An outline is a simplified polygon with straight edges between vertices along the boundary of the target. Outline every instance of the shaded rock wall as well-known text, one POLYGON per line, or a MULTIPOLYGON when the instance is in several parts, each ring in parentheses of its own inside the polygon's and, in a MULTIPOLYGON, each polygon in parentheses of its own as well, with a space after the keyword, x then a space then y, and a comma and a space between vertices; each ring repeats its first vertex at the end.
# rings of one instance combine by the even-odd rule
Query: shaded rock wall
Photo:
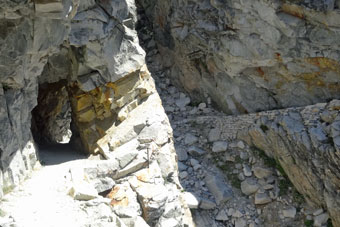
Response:
POLYGON ((12 186, 16 185, 26 177, 35 164, 36 160, 36 149, 31 132, 31 111, 37 105, 38 87, 38 78, 41 74, 48 60, 48 56, 58 52, 60 46, 64 41, 70 31, 69 20, 77 7, 70 1, 54 1, 51 6, 48 1, 44 2, 37 1, 36 3, 25 1, 2 1, 0 4, 0 22, 1 32, 0 45, 1 50, 0 65, 1 69, 0 80, 1 117, 0 168, 0 188, 7 192, 12 186), (73 9, 69 10, 72 3, 73 9))
POLYGON ((196 99, 205 99, 208 94, 214 102, 227 113, 232 114, 256 112, 263 110, 309 105, 334 98, 339 98, 339 80, 340 76, 339 49, 339 40, 340 16, 339 3, 334 1, 241 1, 201 0, 192 1, 182 0, 163 1, 141 0, 139 2, 144 8, 153 26, 154 32, 161 55, 164 64, 171 69, 171 77, 196 99))
POLYGON ((31 126, 34 139, 37 143, 41 144, 45 143, 49 144, 62 143, 69 143, 72 135, 71 126, 71 108, 68 94, 67 89, 67 85, 65 80, 50 84, 44 83, 39 86, 38 105, 33 109, 32 114, 32 126, 31 126))

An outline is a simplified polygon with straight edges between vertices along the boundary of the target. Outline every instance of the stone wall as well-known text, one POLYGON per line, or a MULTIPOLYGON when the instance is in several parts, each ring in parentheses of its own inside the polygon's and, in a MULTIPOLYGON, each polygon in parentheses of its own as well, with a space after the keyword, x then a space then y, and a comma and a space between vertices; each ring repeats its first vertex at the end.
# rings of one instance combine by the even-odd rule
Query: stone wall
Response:
POLYGON ((181 0, 163 1, 141 0, 139 2, 144 8, 152 24, 154 33, 164 64, 171 69, 171 77, 195 98, 201 100, 206 99, 207 95, 225 112, 229 114, 249 113, 264 110, 308 105, 329 100, 333 98, 339 98, 340 91, 339 82, 340 70, 339 53, 339 41, 340 13, 338 1, 269 1, 265 0, 255 1, 249 0, 245 1, 197 0, 193 1, 181 0))

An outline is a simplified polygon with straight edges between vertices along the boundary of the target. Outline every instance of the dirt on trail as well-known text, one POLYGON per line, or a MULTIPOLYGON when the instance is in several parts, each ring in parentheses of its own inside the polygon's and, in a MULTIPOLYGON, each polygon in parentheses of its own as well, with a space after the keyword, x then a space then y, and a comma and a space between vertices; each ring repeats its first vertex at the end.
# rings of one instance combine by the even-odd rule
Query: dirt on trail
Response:
POLYGON ((14 219, 16 223, 10 226, 23 227, 53 227, 70 226, 75 227, 80 226, 84 226, 86 222, 86 213, 80 209, 79 202, 68 195, 71 183, 70 167, 83 166, 90 161, 83 155, 73 151, 71 147, 67 145, 57 145, 59 146, 47 147, 42 148, 39 153, 40 159, 42 165, 37 167, 37 171, 34 171, 29 178, 4 197, 0 204, 0 209, 14 219))

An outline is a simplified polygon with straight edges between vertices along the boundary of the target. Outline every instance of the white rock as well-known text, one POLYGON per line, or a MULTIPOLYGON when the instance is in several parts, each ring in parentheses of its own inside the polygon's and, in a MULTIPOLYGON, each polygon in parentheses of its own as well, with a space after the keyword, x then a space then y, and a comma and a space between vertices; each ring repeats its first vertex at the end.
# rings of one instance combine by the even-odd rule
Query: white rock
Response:
POLYGON ((296 209, 295 207, 291 207, 287 209, 284 209, 282 212, 284 217, 289 218, 295 218, 296 213, 296 209))
POLYGON ((240 141, 237 143, 237 147, 241 149, 244 149, 245 147, 245 145, 243 141, 240 141))
POLYGON ((141 216, 135 216, 137 217, 129 218, 121 218, 121 219, 125 224, 128 227, 149 227, 149 226, 141 216))
POLYGON ((186 203, 187 203, 188 207, 192 209, 197 209, 199 205, 199 200, 193 193, 189 192, 184 192, 183 195, 184 198, 186 203))
POLYGON ((198 106, 199 110, 200 108, 201 110, 206 108, 207 107, 206 103, 200 103, 198 106))
POLYGON ((106 191, 112 189, 115 184, 114 180, 108 177, 103 177, 105 178, 98 178, 94 180, 91 182, 94 186, 98 193, 106 191))
POLYGON ((228 147, 228 143, 224 141, 217 141, 213 143, 212 151, 215 152, 222 152, 226 151, 228 147))
POLYGON ((228 211, 228 216, 232 216, 232 215, 235 211, 235 209, 231 208, 229 208, 228 211))
POLYGON ((78 182, 77 184, 73 184, 68 193, 70 196, 77 200, 90 200, 96 198, 98 195, 97 191, 90 183, 84 182, 80 183, 78 182))
POLYGON ((232 197, 233 193, 231 187, 225 183, 221 177, 219 176, 208 174, 207 174, 204 179, 207 187, 212 194, 214 195, 216 203, 218 205, 229 200, 232 197))
POLYGON ((249 166, 248 165, 244 165, 243 168, 243 172, 246 177, 248 177, 252 176, 252 172, 249 166))
MULTIPOLYGON (((174 218, 170 218, 166 219, 162 219, 157 226, 175 227, 179 226, 179 225, 178 221, 174 218)), ((136 226, 134 227, 138 227, 140 226, 136 226)))

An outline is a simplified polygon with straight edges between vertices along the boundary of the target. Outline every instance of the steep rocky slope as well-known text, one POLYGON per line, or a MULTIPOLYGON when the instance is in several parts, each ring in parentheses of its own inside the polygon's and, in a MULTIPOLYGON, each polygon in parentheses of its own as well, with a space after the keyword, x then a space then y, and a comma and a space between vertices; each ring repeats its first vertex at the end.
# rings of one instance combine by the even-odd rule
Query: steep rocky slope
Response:
POLYGON ((161 55, 156 46, 153 33, 145 17, 141 17, 142 25, 139 34, 143 46, 147 51, 147 62, 156 80, 156 84, 160 95, 174 131, 175 146, 179 162, 179 176, 184 189, 192 195, 189 205, 192 209, 195 223, 199 226, 309 226, 331 226, 329 215, 333 218, 333 226, 339 226, 337 218, 339 213, 338 196, 338 170, 339 130, 337 126, 339 115, 339 100, 304 107, 275 110, 235 116, 228 116, 213 109, 208 97, 208 103, 194 103, 185 93, 180 93, 169 78, 171 71, 163 66, 161 62, 161 55), (220 180, 215 181, 215 177, 220 180))
MULTIPOLYGON (((145 52, 139 45, 135 24, 137 20, 135 1, 118 1, 36 0, 34 1, 0 1, 0 46, 1 50, 0 63, 1 70, 0 79, 0 169, 0 196, 14 208, 5 209, 6 205, 1 205, 1 216, 11 214, 18 226, 31 225, 22 221, 22 214, 14 207, 21 205, 10 199, 16 196, 24 201, 31 201, 37 198, 37 192, 20 194, 20 190, 25 190, 24 186, 9 192, 29 177, 32 170, 38 163, 39 152, 35 142, 41 145, 52 145, 60 143, 69 143, 82 152, 91 156, 94 160, 78 167, 60 167, 60 176, 57 172, 56 181, 63 179, 65 171, 67 179, 64 183, 71 184, 68 192, 63 186, 43 187, 45 196, 49 192, 61 198, 72 196, 76 200, 88 200, 99 199, 86 207, 87 216, 91 218, 91 211, 103 205, 100 198, 107 197, 104 202, 106 211, 112 212, 105 222, 109 226, 166 226, 170 224, 176 226, 192 226, 191 214, 184 200, 178 179, 176 157, 172 139, 172 131, 158 95, 152 78, 145 64, 145 52)), ((102 226, 101 216, 95 216, 86 223, 78 223, 79 226, 102 226)), ((27 185, 34 185, 39 177, 39 173, 37 178, 33 177, 27 185)), ((41 169, 40 176, 49 173, 48 167, 41 169)), ((33 212, 28 218, 38 218, 33 212)), ((54 221, 51 215, 51 226, 54 221)))
POLYGON ((205 94, 209 95, 216 104, 227 113, 232 114, 256 112, 263 110, 282 108, 294 106, 303 106, 338 98, 340 93, 339 82, 340 69, 339 56, 339 44, 340 13, 338 1, 309 0, 303 1, 278 0, 274 1, 261 0, 257 1, 197 0, 193 1, 183 0, 160 1, 146 0, 140 0, 153 26, 158 46, 165 65, 171 69, 171 77, 195 98, 201 100, 205 100, 205 94))
POLYGON ((74 225, 85 226, 219 226, 324 226, 329 225, 340 226, 339 163, 340 157, 339 98, 340 54, 339 50, 340 2, 332 0, 277 0, 273 1, 181 0, 29 0, 16 1, 6 0, 0 2, 0 188, 0 225, 9 226, 13 225, 24 226, 28 223, 47 223, 36 214, 51 215, 51 226, 56 225, 64 213, 74 225), (63 164, 38 168, 40 160, 44 164, 44 154, 39 149, 67 142, 66 148, 59 147, 52 156, 77 150, 90 157, 73 165, 63 164), (48 199, 48 195, 54 195, 70 207, 64 211, 59 201, 45 211, 39 209, 48 199), (41 195, 45 199, 28 210, 29 204, 21 205, 21 200, 30 204, 41 195), (38 189, 36 183, 45 179, 50 183, 38 189), (81 215, 78 223, 69 214, 81 215), (147 57, 140 45, 139 40, 147 51, 147 57), (175 85, 189 94, 181 93, 175 85), (139 39, 136 32, 137 22, 139 31, 139 39), (156 86, 148 68, 157 82, 156 86), (53 217, 53 210, 60 212, 53 217), (212 108, 222 109, 223 113, 212 108))
MULTIPOLYGON (((157 1, 139 0, 140 5, 147 17, 145 24, 149 23, 159 51, 159 56, 154 58, 161 62, 167 70, 167 76, 189 93, 193 101, 211 101, 218 107, 228 114, 245 114, 258 111, 258 114, 241 116, 219 126, 221 131, 247 142, 251 146, 263 151, 281 166, 298 191, 303 195, 310 205, 321 206, 329 210, 334 226, 339 226, 338 184, 339 160, 338 128, 338 101, 299 109, 292 109, 264 112, 259 111, 291 107, 306 106, 339 98, 339 46, 338 39, 340 10, 338 1, 187 1, 157 1), (257 116, 265 116, 257 121, 257 116), (243 137, 239 137, 243 130, 243 137)), ((204 123, 208 125, 221 124, 217 116, 216 121, 204 123)), ((222 138, 229 140, 233 138, 222 138)))

